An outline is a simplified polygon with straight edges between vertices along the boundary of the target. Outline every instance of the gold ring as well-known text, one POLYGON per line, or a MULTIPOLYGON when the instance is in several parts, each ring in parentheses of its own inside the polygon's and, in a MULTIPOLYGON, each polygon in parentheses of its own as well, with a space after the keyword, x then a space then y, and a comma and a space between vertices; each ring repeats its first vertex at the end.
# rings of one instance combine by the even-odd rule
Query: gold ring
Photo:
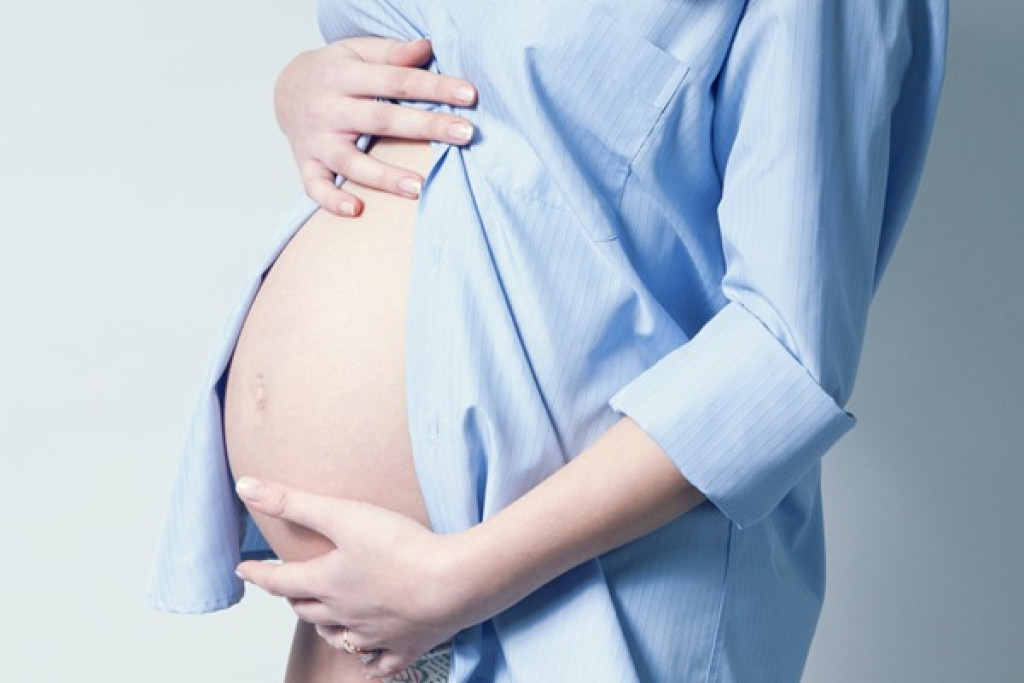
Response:
POLYGON ((348 627, 346 626, 342 632, 341 639, 343 649, 350 654, 366 654, 366 651, 351 644, 348 639, 348 627))

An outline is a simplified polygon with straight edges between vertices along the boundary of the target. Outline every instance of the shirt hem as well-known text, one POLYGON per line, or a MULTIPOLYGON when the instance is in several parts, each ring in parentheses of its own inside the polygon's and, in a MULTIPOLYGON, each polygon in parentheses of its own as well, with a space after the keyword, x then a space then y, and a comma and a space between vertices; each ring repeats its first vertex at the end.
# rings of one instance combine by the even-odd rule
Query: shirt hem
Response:
POLYGON ((219 596, 208 600, 197 602, 172 602, 157 597, 151 593, 145 593, 144 604, 153 609, 167 613, 180 614, 200 614, 223 610, 238 604, 244 596, 244 587, 238 591, 225 596, 219 596))

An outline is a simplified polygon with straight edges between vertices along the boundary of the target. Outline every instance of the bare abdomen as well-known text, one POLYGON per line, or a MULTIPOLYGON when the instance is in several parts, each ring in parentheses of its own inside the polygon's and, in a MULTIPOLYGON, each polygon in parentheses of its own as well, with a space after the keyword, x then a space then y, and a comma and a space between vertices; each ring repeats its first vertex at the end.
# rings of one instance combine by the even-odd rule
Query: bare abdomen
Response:
MULTIPOLYGON (((229 368, 224 407, 224 426, 228 457, 233 476, 256 475, 312 492, 367 501, 396 510, 429 525, 412 458, 405 392, 405 320, 416 201, 380 192, 350 182, 346 186, 364 199, 363 215, 346 219, 319 209, 295 235, 270 269, 248 313, 229 368)), ((331 650, 302 623, 293 648, 289 681, 361 680, 357 659, 331 650)), ((310 558, 331 548, 325 539, 301 527, 252 512, 253 519, 279 557, 286 561, 310 558)), ((426 175, 434 154, 428 142, 379 139, 370 150, 370 155, 426 175)))
MULTIPOLYGON (((229 370, 225 400, 225 432, 229 462, 234 476, 258 475, 316 492, 368 501, 394 509, 428 523, 412 460, 405 392, 405 320, 416 201, 380 192, 350 182, 346 186, 364 198, 364 214, 347 219, 319 209, 297 232, 269 270, 244 322, 229 370)), ((430 143, 381 139, 370 150, 371 155, 425 174, 432 158, 430 143)), ((270 544, 287 556, 296 538, 293 530, 255 512, 253 517, 270 544)))

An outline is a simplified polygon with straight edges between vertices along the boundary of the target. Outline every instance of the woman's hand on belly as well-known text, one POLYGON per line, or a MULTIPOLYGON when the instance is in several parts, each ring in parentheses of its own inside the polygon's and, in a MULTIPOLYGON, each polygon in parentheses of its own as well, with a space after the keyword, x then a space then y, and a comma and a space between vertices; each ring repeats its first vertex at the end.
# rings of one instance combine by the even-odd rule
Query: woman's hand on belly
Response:
POLYGON ((324 497, 271 485, 258 503, 240 489, 239 493, 251 507, 320 532, 337 547, 313 561, 276 566, 249 562, 240 565, 261 587, 300 601, 301 613, 322 621, 351 627, 350 644, 365 650, 382 648, 386 670, 372 669, 371 675, 387 675, 463 628, 492 617, 578 564, 643 536, 707 501, 654 439, 626 415, 568 463, 501 511, 460 533, 439 535, 403 515, 368 504, 324 497))
POLYGON ((238 492, 250 509, 312 529, 327 538, 334 547, 322 555, 303 561, 276 563, 244 561, 237 568, 239 576, 276 596, 287 598, 300 619, 323 628, 317 629, 333 647, 342 647, 340 636, 344 634, 350 644, 362 650, 382 650, 381 656, 363 665, 365 673, 372 676, 392 676, 409 666, 418 657, 472 623, 464 623, 469 612, 457 582, 449 580, 456 575, 456 537, 437 534, 414 519, 388 509, 363 502, 329 497, 292 489, 281 484, 244 477, 239 480, 238 492), (261 490, 246 489, 246 482, 257 482, 261 490))
POLYGON ((408 41, 369 36, 344 39, 297 55, 283 70, 274 84, 275 116, 290 145, 308 195, 329 212, 347 217, 361 213, 359 197, 334 185, 335 173, 365 186, 415 199, 424 179, 409 170, 377 161, 354 146, 361 133, 415 140, 435 140, 463 146, 472 138, 472 126, 466 118, 373 100, 377 97, 441 102, 456 106, 469 106, 475 101, 476 93, 470 82, 419 68, 433 54, 428 39, 408 41))

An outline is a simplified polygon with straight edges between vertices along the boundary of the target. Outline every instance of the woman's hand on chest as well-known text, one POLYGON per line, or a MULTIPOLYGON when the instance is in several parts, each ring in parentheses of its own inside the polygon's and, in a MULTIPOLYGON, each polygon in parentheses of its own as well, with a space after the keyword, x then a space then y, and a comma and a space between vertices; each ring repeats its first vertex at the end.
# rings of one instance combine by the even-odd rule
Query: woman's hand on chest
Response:
POLYGON ((356 195, 335 186, 335 174, 363 185, 414 199, 424 179, 412 171, 377 161, 354 144, 362 133, 415 140, 432 140, 465 145, 472 137, 472 126, 465 118, 381 101, 375 98, 433 101, 462 106, 474 103, 477 91, 466 81, 420 68, 433 54, 429 40, 402 41, 388 38, 368 36, 339 40, 299 54, 286 65, 274 84, 275 117, 288 140, 307 194, 325 209, 342 216, 359 215, 362 203, 356 195))

